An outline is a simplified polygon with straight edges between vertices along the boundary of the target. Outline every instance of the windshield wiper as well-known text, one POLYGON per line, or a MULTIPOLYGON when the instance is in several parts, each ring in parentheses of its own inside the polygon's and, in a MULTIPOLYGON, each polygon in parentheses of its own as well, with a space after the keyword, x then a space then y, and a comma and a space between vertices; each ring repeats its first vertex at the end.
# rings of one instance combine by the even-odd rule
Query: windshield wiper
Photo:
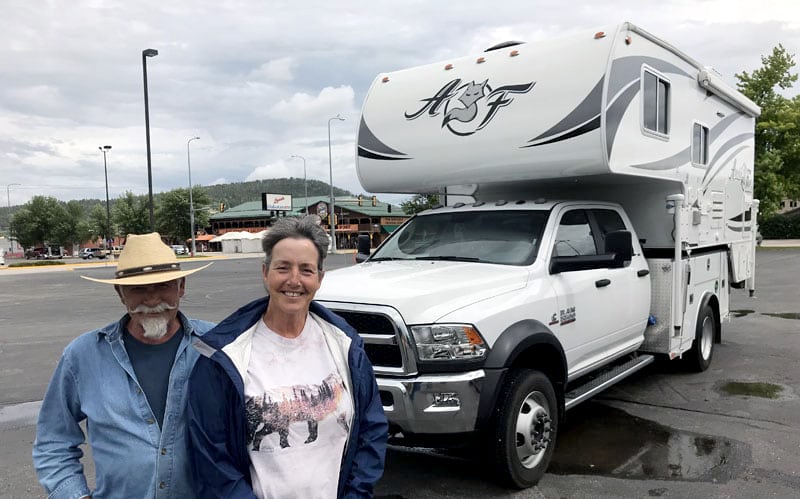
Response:
POLYGON ((372 258, 368 261, 372 262, 381 261, 384 261, 406 260, 405 258, 393 257, 374 257, 376 258, 372 258))
POLYGON ((476 257, 459 256, 451 255, 443 255, 441 256, 424 256, 416 257, 415 260, 447 261, 472 262, 481 262, 481 259, 476 257))

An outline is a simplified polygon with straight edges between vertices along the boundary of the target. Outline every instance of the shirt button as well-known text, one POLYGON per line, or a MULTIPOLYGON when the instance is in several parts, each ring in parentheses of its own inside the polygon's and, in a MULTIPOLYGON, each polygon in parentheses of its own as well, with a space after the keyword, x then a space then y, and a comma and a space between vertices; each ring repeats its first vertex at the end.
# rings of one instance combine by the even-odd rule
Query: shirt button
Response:
POLYGON ((153 418, 149 418, 147 421, 148 424, 153 424, 155 422, 153 418))
POLYGON ((167 451, 167 449, 166 448, 162 448, 161 451, 161 455, 166 455, 167 451))
POLYGON ((161 483, 160 481, 159 488, 162 489, 166 488, 166 483, 162 481, 161 483))

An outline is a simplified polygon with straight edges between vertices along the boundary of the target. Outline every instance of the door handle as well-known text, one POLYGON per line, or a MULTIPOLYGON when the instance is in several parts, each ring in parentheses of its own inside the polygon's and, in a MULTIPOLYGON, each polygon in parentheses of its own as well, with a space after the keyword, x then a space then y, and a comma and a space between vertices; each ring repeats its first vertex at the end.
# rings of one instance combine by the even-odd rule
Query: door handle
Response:
POLYGON ((611 280, 609 279, 600 279, 595 282, 595 287, 599 288, 607 286, 611 284, 611 280))
POLYGON ((637 272, 637 276, 639 277, 643 277, 648 275, 649 274, 649 270, 645 269, 641 270, 638 270, 637 272))

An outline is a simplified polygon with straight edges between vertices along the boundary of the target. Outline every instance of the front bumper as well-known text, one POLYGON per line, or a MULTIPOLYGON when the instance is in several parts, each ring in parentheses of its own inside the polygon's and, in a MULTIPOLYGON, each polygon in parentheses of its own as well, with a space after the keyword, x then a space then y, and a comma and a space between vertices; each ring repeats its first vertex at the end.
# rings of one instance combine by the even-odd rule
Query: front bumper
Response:
POLYGON ((403 433, 416 434, 441 434, 470 432, 475 430, 481 395, 486 375, 482 369, 463 373, 434 375, 422 375, 414 378, 404 379, 378 378, 377 382, 383 403, 383 409, 391 425, 400 429, 403 433))

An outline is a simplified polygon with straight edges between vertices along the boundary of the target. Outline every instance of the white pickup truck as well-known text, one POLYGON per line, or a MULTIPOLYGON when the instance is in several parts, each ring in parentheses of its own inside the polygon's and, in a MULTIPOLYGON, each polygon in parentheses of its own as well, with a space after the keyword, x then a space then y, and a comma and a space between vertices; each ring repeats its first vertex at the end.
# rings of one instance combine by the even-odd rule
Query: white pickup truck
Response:
POLYGON ((707 369, 729 313, 730 288, 753 288, 757 201, 752 197, 754 119, 759 109, 689 57, 632 24, 623 25, 534 45, 503 44, 479 55, 377 76, 364 105, 358 140, 358 173, 363 186, 371 192, 439 192, 446 205, 417 214, 394 232, 364 263, 328 273, 316 298, 341 315, 360 332, 374 367, 393 442, 405 445, 443 445, 475 438, 484 444, 500 480, 515 488, 535 485, 547 468, 564 411, 650 363, 656 355, 682 360, 695 371, 707 369))

